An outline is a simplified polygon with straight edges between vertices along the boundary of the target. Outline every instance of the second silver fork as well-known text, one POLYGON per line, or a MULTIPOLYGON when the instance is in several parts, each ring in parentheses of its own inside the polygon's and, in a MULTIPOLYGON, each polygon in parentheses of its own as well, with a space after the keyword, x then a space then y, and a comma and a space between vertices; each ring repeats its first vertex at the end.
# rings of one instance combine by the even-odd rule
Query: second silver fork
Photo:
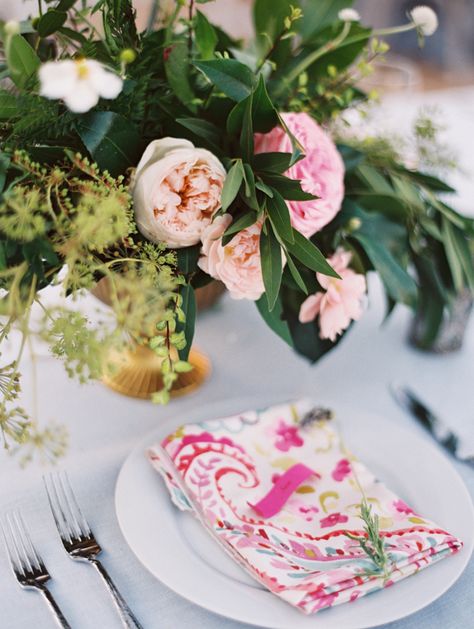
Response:
POLYGON ((82 511, 79 506, 66 473, 57 472, 43 477, 44 482, 54 520, 64 547, 66 551, 72 559, 86 561, 96 568, 110 592, 122 620, 124 627, 131 629, 142 629, 142 627, 130 609, 104 567, 97 557, 102 550, 93 533, 82 511))

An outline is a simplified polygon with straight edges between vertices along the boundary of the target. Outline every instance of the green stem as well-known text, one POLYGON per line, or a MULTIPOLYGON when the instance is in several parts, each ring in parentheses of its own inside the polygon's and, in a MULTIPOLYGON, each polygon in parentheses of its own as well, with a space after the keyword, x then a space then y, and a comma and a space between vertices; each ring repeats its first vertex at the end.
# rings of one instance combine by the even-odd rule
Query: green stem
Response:
POLYGON ((396 34, 410 31, 415 29, 418 27, 412 22, 408 24, 395 27, 376 30, 372 31, 372 36, 378 37, 383 36, 396 34))
POLYGON ((351 29, 351 22, 345 22, 340 34, 336 37, 308 55, 298 63, 275 91, 273 96, 277 97, 281 95, 282 91, 296 79, 316 61, 324 55, 340 46, 347 37, 351 29))

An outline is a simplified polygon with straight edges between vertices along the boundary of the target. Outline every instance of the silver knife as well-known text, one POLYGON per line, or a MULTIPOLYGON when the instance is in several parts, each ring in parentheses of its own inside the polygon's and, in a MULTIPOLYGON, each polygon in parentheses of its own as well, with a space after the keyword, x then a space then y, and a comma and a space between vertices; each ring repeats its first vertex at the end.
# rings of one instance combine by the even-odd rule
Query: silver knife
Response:
POLYGON ((392 383, 390 386, 391 393, 400 406, 411 413, 425 429, 429 431, 437 442, 458 460, 468 464, 474 466, 474 454, 467 449, 461 438, 456 435, 446 424, 445 422, 438 417, 406 386, 392 383))

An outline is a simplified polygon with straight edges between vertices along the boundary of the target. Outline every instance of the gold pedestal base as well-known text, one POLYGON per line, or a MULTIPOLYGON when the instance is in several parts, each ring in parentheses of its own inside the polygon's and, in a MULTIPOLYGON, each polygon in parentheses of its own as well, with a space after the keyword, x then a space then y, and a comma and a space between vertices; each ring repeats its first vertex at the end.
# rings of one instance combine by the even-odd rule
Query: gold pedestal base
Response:
MULTIPOLYGON (((152 394, 162 389, 161 365, 162 359, 155 354, 152 350, 145 346, 138 344, 121 352, 116 352, 108 359, 112 366, 112 372, 102 377, 102 381, 105 385, 117 392, 130 397, 149 399, 152 394)), ((197 350, 192 348, 189 355, 189 361, 193 367, 192 371, 179 374, 170 393, 173 398, 190 393, 202 385, 209 375, 211 370, 210 362, 206 356, 197 350)))

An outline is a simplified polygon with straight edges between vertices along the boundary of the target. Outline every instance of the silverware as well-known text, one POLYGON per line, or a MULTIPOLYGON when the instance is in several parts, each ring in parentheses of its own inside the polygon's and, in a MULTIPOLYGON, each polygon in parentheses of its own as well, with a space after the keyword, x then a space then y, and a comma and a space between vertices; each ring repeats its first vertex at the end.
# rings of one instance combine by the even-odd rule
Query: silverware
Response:
POLYGON ((43 477, 44 482, 54 520, 64 547, 66 551, 72 559, 86 561, 95 567, 106 585, 113 599, 122 620, 124 627, 136 629, 142 629, 142 627, 130 609, 102 564, 97 558, 102 550, 86 520, 84 515, 77 502, 66 472, 58 472, 43 477))
POLYGON ((447 424, 433 413, 408 387, 398 384, 391 384, 390 389, 393 396, 400 406, 411 413, 419 422, 424 428, 430 432, 436 441, 458 460, 468 464, 474 466, 474 454, 467 449, 461 438, 456 435, 447 425, 447 424))
POLYGON ((70 629, 69 625, 46 585, 51 578, 42 558, 34 546, 20 511, 14 511, 6 514, 1 526, 6 549, 14 573, 20 585, 26 589, 34 589, 40 592, 46 600, 52 611, 60 627, 70 629))

